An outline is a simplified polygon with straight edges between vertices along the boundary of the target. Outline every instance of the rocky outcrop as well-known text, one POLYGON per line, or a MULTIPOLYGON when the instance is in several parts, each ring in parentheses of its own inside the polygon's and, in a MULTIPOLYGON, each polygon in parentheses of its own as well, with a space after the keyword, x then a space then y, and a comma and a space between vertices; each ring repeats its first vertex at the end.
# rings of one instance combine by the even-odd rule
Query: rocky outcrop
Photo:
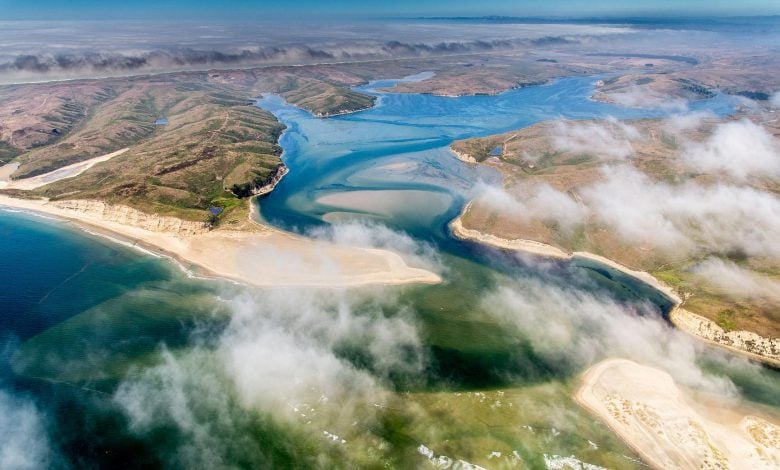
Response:
POLYGON ((282 162, 268 182, 252 191, 252 196, 259 196, 267 194, 271 192, 281 180, 289 171, 288 167, 282 162))
POLYGON ((467 163, 478 163, 476 159, 472 156, 466 153, 461 152, 457 150, 452 147, 450 147, 450 149, 457 157, 460 160, 467 163))
POLYGON ((780 338, 766 338, 750 331, 726 331, 713 321, 681 308, 676 308, 670 314, 670 319, 675 326, 686 332, 694 335, 716 345, 745 354, 757 360, 776 367, 780 367, 780 338))
POLYGON ((210 231, 204 222, 187 221, 174 217, 146 213, 127 206, 110 204, 102 201, 81 199, 83 200, 73 200, 51 201, 50 205, 67 212, 105 221, 114 222, 154 232, 163 232, 186 236, 198 235, 210 231))

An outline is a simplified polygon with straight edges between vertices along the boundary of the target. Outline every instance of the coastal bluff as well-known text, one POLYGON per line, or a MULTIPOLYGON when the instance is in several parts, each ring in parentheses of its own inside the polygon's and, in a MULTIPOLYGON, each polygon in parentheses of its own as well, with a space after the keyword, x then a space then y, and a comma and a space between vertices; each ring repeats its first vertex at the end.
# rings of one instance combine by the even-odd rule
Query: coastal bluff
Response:
POLYGON ((85 216, 90 219, 113 222, 154 232, 159 232, 173 234, 181 236, 191 236, 203 234, 209 232, 209 227, 203 222, 188 221, 175 217, 148 213, 123 205, 110 204, 99 200, 73 200, 51 201, 51 205, 68 213, 85 216))

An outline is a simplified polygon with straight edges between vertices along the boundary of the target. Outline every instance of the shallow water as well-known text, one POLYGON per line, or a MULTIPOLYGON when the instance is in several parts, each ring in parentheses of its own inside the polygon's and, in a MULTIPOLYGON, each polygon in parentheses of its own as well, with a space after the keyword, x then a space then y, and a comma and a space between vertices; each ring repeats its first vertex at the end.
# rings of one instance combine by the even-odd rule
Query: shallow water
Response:
MULTIPOLYGON (((547 85, 516 89, 494 96, 441 97, 428 95, 380 93, 374 90, 392 86, 397 80, 374 81, 356 90, 379 95, 377 106, 366 111, 325 119, 316 118, 272 95, 259 99, 258 105, 272 112, 288 127, 280 142, 284 150, 283 160, 293 169, 260 204, 262 217, 283 228, 302 231, 317 225, 331 212, 343 213, 356 210, 343 198, 334 199, 334 194, 355 191, 371 191, 374 197, 386 200, 379 214, 360 208, 359 213, 377 216, 388 226, 427 238, 432 232, 443 245, 449 237, 441 228, 458 213, 478 182, 495 182, 501 177, 491 169, 461 163, 447 148, 455 140, 506 132, 553 118, 583 119, 613 117, 623 119, 634 119, 662 116, 669 113, 656 109, 623 108, 589 99, 598 76, 560 79, 547 85), (402 191, 416 191, 411 205, 402 191), (390 215, 385 209, 395 199, 399 201, 390 215), (449 198, 449 206, 444 210, 441 205, 442 194, 449 198), (420 191, 431 192, 430 201, 420 191)), ((732 110, 732 101, 723 95, 693 103, 690 108, 724 115, 732 110)))
MULTIPOLYGON (((401 467, 421 464, 416 446, 449 437, 434 450, 462 458, 478 458, 487 447, 517 450, 530 465, 542 466, 542 453, 570 454, 607 466, 634 466, 632 452, 570 400, 572 382, 582 368, 579 362, 553 361, 539 356, 525 337, 482 305, 483 296, 506 282, 540 283, 609 300, 657 315, 669 308, 668 300, 643 284, 598 265, 550 262, 543 265, 451 238, 445 224, 459 212, 477 181, 498 181, 495 172, 461 163, 446 149, 453 139, 503 132, 553 116, 580 117, 652 117, 657 111, 624 109, 588 100, 593 78, 575 78, 489 97, 439 98, 433 96, 381 94, 378 108, 351 115, 318 120, 270 95, 259 102, 289 126, 281 141, 290 171, 274 192, 260 201, 261 217, 285 229, 303 231, 352 218, 367 218, 406 233, 438 251, 445 281, 442 285, 383 289, 355 293, 368 299, 390 295, 395 301, 383 307, 386 318, 411 310, 429 361, 421 377, 390 376, 386 384, 395 407, 362 427, 341 426, 323 417, 321 424, 361 444, 349 458, 364 458, 378 435, 391 446, 383 455, 401 467), (510 399, 523 406, 497 409, 491 403, 510 399), (589 439, 599 442, 598 450, 592 448, 589 439)), ((280 423, 236 403, 221 363, 206 352, 221 335, 231 314, 224 301, 242 296, 243 288, 224 283, 191 279, 170 263, 86 233, 64 222, 0 210, 0 314, 0 329, 4 342, 0 386, 31 400, 49 417, 55 446, 70 461, 107 466, 132 462, 149 467, 171 464, 168 458, 194 437, 171 422, 143 433, 131 427, 113 395, 117 387, 161 363, 164 350, 195 363, 178 398, 197 408, 202 424, 213 434, 224 434, 228 461, 242 466, 272 462, 305 465, 304 457, 324 453, 339 463, 344 455, 306 434, 304 424, 280 423), (215 407, 216 394, 227 395, 225 408, 215 407), (219 385, 199 383, 201 376, 214 378, 219 385)), ((729 376, 749 399, 775 407, 779 378, 775 371, 751 372, 717 357, 704 366, 713 374, 729 376)), ((373 367, 353 345, 335 352, 337 356, 369 372, 373 367)), ((731 110, 727 99, 720 98, 695 104, 721 114, 731 110)), ((363 88, 368 91, 394 83, 382 80, 363 88)))

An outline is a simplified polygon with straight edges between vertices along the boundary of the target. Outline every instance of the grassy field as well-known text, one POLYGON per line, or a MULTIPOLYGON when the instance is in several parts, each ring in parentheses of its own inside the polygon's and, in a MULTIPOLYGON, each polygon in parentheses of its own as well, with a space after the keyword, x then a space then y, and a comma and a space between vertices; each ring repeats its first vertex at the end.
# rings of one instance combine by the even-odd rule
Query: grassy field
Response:
POLYGON ((41 175, 65 166, 126 148, 130 150, 75 177, 44 186, 29 195, 60 199, 64 198, 97 199, 130 206, 142 211, 239 227, 246 218, 248 203, 240 199, 266 183, 279 171, 281 148, 276 144, 284 126, 271 114, 253 105, 255 96, 268 92, 278 93, 291 103, 320 116, 351 112, 373 106, 374 97, 353 91, 346 85, 361 83, 363 78, 333 75, 337 72, 286 70, 181 73, 152 76, 8 86, 0 89, 0 163, 16 162, 20 165, 11 178, 18 179, 41 175), (220 207, 222 211, 217 219, 210 215, 209 207, 220 207), (167 124, 156 125, 157 118, 167 118, 167 124))
MULTIPOLYGON (((727 330, 746 330, 770 337, 780 337, 780 305, 774 298, 738 296, 709 284, 692 269, 700 262, 712 256, 717 256, 765 278, 780 280, 780 260, 745 256, 736 252, 716 252, 706 248, 683 252, 628 242, 612 228, 591 216, 571 230, 563 230, 557 223, 536 218, 509 216, 501 210, 476 200, 463 216, 462 221, 465 227, 509 239, 530 239, 554 245, 567 251, 587 251, 607 257, 631 268, 649 272, 679 291, 688 310, 711 319, 727 330)), ((582 205, 581 191, 603 179, 602 167, 607 163, 604 156, 581 151, 561 150, 556 144, 553 137, 557 131, 552 123, 544 123, 515 132, 455 142, 452 149, 503 172, 505 188, 521 201, 526 195, 519 189, 542 183, 569 195, 582 205), (490 155, 496 148, 500 149, 500 156, 490 155)), ((680 150, 676 137, 666 132, 661 121, 646 120, 629 123, 642 137, 632 142, 633 149, 630 164, 654 181, 671 184, 697 184, 705 187, 713 183, 713 175, 691 172, 676 157, 680 150)), ((752 178, 748 183, 753 189, 779 194, 777 182, 767 178, 752 178)), ((704 139, 717 122, 713 119, 686 137, 695 140, 704 139)))

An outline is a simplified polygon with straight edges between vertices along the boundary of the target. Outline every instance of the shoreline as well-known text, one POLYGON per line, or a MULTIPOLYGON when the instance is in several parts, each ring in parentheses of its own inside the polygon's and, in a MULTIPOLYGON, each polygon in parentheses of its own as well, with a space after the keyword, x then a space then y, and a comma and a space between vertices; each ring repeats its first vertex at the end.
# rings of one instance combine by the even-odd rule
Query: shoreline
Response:
POLYGON ((462 161, 469 164, 475 164, 479 163, 474 157, 468 154, 460 152, 452 147, 452 145, 451 144, 448 148, 456 157, 457 158, 462 161))
POLYGON ((548 244, 531 240, 521 239, 510 240, 484 233, 474 229, 468 229, 463 226, 462 217, 474 202, 470 200, 458 216, 449 223, 450 230, 456 238, 483 244, 498 249, 526 253, 531 255, 566 261, 587 260, 602 264, 644 283, 658 291, 672 301, 673 305, 668 315, 669 321, 673 326, 698 340, 740 355, 770 367, 780 368, 780 339, 766 338, 749 331, 738 331, 726 332, 712 321, 682 308, 684 302, 674 290, 648 272, 634 270, 608 258, 588 252, 579 251, 570 253, 548 244), (733 344, 764 348, 769 350, 769 354, 737 347, 733 344), (778 353, 772 354, 773 348, 778 353))
POLYGON ((269 183, 257 189, 252 191, 252 198, 262 196, 268 194, 274 190, 275 188, 283 178, 283 177, 289 173, 289 168, 282 161, 278 167, 277 172, 269 183))
POLYGON ((266 228, 261 232, 216 230, 212 231, 195 231, 198 223, 146 214, 124 206, 113 206, 97 201, 67 201, 55 202, 21 199, 0 195, 0 205, 14 209, 39 213, 71 221, 82 228, 95 229, 115 242, 136 244, 157 254, 173 259, 186 269, 193 266, 210 277, 217 277, 256 287, 354 287, 370 285, 399 285, 417 283, 433 284, 441 282, 441 278, 433 272, 408 266, 399 254, 382 249, 346 247, 327 242, 309 239, 266 228), (136 225, 121 222, 133 221, 136 225))
POLYGON ((752 332, 742 330, 726 331, 714 322, 706 318, 685 309, 680 304, 669 312, 669 320, 677 328, 709 344, 737 353, 747 356, 770 367, 780 369, 780 339, 769 339, 752 332), (769 353, 753 352, 734 345, 737 344, 752 344, 754 348, 769 349, 769 353), (772 354, 773 350, 778 352, 772 354))
POLYGON ((667 372, 622 358, 609 358, 591 366, 581 376, 573 399, 585 410, 604 424, 652 468, 698 468, 709 463, 724 468, 773 468, 780 460, 780 444, 769 437, 780 431, 780 427, 768 417, 759 416, 756 410, 742 408, 739 404, 707 395, 703 392, 693 393, 679 386, 667 372))

